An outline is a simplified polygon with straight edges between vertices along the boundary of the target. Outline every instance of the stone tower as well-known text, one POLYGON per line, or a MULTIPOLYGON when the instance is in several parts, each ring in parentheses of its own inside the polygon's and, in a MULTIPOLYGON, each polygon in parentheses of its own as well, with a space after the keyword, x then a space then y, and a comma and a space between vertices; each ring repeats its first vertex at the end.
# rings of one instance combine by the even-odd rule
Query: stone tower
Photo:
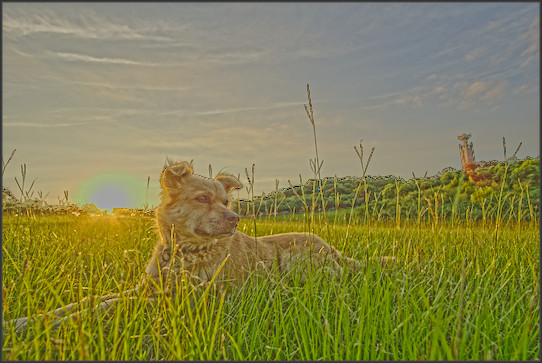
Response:
POLYGON ((468 140, 471 136, 471 134, 466 134, 464 133, 457 138, 462 141, 463 141, 463 145, 460 144, 459 147, 462 165, 463 170, 467 171, 468 170, 473 170, 475 167, 473 146, 472 142, 468 145, 468 140))

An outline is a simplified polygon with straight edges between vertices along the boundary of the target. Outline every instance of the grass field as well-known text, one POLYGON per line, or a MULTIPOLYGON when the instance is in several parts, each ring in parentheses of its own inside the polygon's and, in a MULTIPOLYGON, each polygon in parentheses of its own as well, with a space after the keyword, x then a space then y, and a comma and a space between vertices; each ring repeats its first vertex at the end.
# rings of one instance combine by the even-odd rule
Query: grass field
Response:
MULTIPOLYGON (((320 235, 346 255, 366 263, 366 271, 338 277, 323 271, 302 282, 295 274, 263 276, 254 275, 241 287, 218 288, 214 285, 195 289, 187 283, 175 298, 160 296, 155 304, 148 306, 144 296, 124 301, 106 321, 91 311, 52 330, 50 321, 39 319, 26 334, 19 336, 9 329, 3 332, 3 358, 10 360, 141 360, 355 360, 359 359, 390 360, 538 360, 540 356, 539 335, 539 222, 505 223, 487 222, 479 225, 462 221, 451 223, 397 223, 393 221, 351 221, 329 218, 327 224, 316 218, 242 219, 239 230, 250 235, 260 235, 309 230, 320 235), (383 268, 370 262, 372 256, 395 256, 397 263, 383 268)), ((150 217, 3 216, 3 316, 4 320, 42 313, 89 296, 98 296, 133 288, 138 282, 157 239, 153 221, 150 217)))

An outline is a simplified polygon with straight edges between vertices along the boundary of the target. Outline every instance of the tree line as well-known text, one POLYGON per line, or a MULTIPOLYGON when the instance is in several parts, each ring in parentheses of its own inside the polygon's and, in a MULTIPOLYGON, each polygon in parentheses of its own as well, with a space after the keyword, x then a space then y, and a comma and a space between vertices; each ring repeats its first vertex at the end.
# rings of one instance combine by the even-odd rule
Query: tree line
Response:
POLYGON ((505 218, 523 220, 537 218, 539 211, 539 157, 535 159, 529 158, 511 163, 507 162, 499 162, 487 163, 475 170, 476 178, 469 178, 464 171, 446 168, 434 177, 413 178, 408 181, 394 176, 378 177, 330 177, 319 180, 310 178, 304 185, 292 186, 256 197, 252 200, 240 199, 233 202, 233 209, 242 216, 290 214, 325 210, 326 212, 348 208, 356 210, 356 214, 363 217, 368 216, 379 218, 444 218, 467 217, 475 219, 484 219, 505 218))

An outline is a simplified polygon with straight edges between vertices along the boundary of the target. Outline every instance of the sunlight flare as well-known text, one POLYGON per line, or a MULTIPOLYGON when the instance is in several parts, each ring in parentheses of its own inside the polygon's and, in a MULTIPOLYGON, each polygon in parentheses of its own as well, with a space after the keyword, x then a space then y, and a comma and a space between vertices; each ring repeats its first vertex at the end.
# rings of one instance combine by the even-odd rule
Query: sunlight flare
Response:
POLYGON ((79 185, 75 193, 76 204, 94 204, 99 210, 106 210, 110 212, 115 208, 138 208, 142 207, 145 201, 146 185, 146 180, 141 180, 131 175, 116 173, 104 173, 93 176, 79 185))

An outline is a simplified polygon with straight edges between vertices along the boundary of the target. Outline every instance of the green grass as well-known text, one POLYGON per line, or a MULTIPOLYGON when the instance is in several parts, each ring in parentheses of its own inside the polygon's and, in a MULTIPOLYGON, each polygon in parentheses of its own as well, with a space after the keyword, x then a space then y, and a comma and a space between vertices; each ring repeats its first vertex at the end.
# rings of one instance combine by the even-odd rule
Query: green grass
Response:
MULTIPOLYGON (((526 360, 539 359, 539 223, 520 222, 475 224, 471 222, 437 223, 396 222, 359 219, 348 225, 348 218, 328 217, 329 223, 319 223, 306 218, 262 218, 257 220, 257 234, 262 235, 310 229, 347 255, 367 264, 367 271, 337 277, 325 271, 312 275, 304 282, 294 273, 265 277, 255 274, 240 287, 195 289, 186 283, 176 297, 159 296, 155 305, 147 306, 145 296, 123 302, 106 321, 91 312, 52 330, 51 321, 39 320, 26 335, 18 336, 10 329, 4 331, 2 352, 5 360, 58 360, 238 360, 441 360, 526 360), (383 268, 369 260, 376 256, 395 256, 397 264, 383 268)), ((42 313, 92 295, 99 296, 133 288, 138 282, 157 239, 153 220, 147 217, 13 216, 3 218, 3 319, 10 319, 42 313)), ((239 230, 254 235, 254 219, 242 219, 239 230)))

